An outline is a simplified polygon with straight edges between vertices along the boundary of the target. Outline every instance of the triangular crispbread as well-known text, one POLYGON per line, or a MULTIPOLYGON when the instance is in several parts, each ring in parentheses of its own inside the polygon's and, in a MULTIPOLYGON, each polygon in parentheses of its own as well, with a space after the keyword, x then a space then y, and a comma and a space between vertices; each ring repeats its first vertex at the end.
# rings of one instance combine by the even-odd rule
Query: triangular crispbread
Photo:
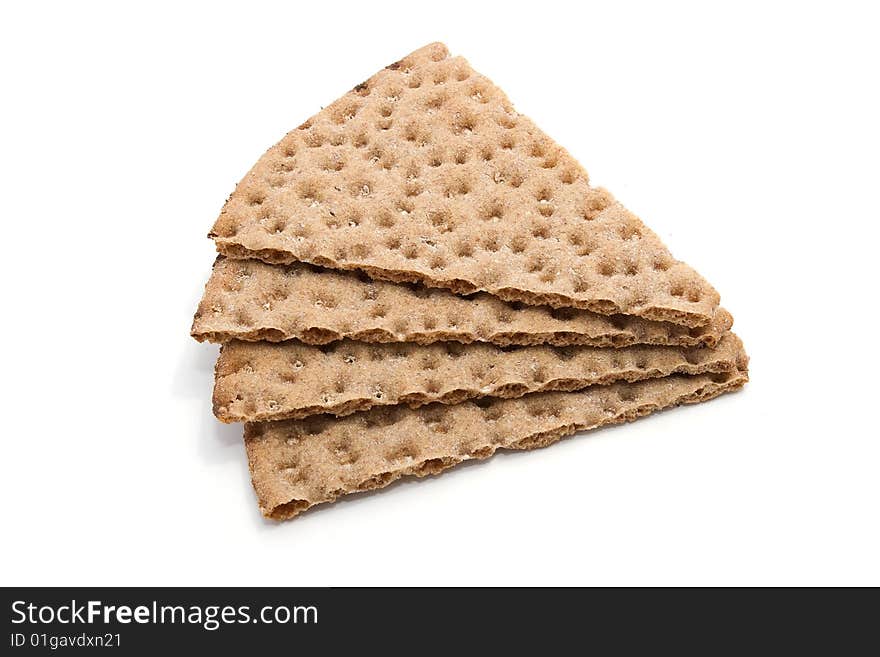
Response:
POLYGON ((714 346, 732 324, 732 316, 720 307, 709 325, 693 328, 626 315, 601 315, 585 310, 509 303, 483 292, 464 297, 443 289, 373 280, 362 274, 319 268, 301 262, 286 266, 270 265, 254 259, 236 260, 218 257, 193 321, 191 335, 199 341, 224 342, 235 339, 249 341, 264 340, 274 342, 296 339, 311 344, 324 344, 345 338, 366 342, 411 342, 426 344, 445 341, 494 343, 501 346, 546 344, 620 347, 636 344, 687 346, 714 346))
POLYGON ((271 263, 307 262, 331 268, 363 270, 376 279, 417 282, 461 292, 485 291, 509 301, 584 309, 603 314, 627 314, 694 327, 710 323, 720 297, 692 268, 674 259, 653 232, 600 188, 591 187, 583 168, 529 119, 516 113, 503 92, 460 57, 450 57, 446 47, 436 42, 385 68, 288 134, 259 160, 233 192, 211 232, 221 254, 261 259, 271 263))
POLYGON ((577 390, 618 381, 635 381, 679 374, 721 373, 745 364, 742 343, 734 333, 726 333, 717 347, 688 348, 653 346, 635 346, 613 349, 586 347, 553 347, 544 345, 509 348, 480 343, 466 346, 454 343, 418 344, 367 344, 347 339, 322 348, 293 341, 279 344, 234 341, 224 345, 216 366, 213 405, 215 415, 223 422, 269 421, 301 418, 326 413, 342 416, 374 407, 405 404, 413 408, 435 402, 450 404, 486 397, 513 398, 536 392, 577 390))
POLYGON ((470 402, 449 406, 434 404, 413 410, 402 406, 377 408, 338 419, 320 416, 298 420, 245 424, 245 439, 251 476, 263 515, 278 520, 288 519, 317 504, 330 502, 346 494, 383 487, 402 477, 436 474, 465 460, 490 458, 498 449, 530 449, 545 446, 578 431, 631 420, 668 407, 705 400, 742 387, 749 377, 744 368, 720 374, 676 375, 634 383, 593 386, 582 391, 534 393, 517 399, 487 399, 484 403, 470 402))

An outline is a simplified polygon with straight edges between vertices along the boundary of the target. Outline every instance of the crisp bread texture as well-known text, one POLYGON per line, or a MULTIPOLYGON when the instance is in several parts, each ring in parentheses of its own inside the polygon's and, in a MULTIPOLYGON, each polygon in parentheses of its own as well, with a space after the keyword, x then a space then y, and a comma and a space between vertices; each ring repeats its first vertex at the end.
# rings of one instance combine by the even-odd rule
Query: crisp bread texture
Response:
POLYGON ((360 269, 376 279, 422 283, 460 293, 489 292, 505 300, 558 307, 576 307, 603 314, 627 314, 694 327, 710 324, 719 301, 718 293, 690 267, 674 258, 656 235, 606 191, 589 185, 586 172, 570 155, 527 118, 517 113, 503 92, 460 57, 450 57, 446 47, 435 42, 390 65, 291 131, 264 155, 237 186, 210 232, 220 253, 237 258, 258 258, 277 265, 301 261, 338 269, 360 269))
POLYGON ((324 269, 299 262, 288 266, 270 265, 257 260, 232 260, 220 256, 217 260, 194 318, 191 333, 198 341, 263 340, 275 342, 296 339, 311 344, 324 344, 345 338, 368 342, 410 342, 425 344, 441 341, 488 342, 502 346, 540 344, 616 347, 638 344, 693 346, 713 346, 732 325, 732 315, 720 307, 709 326, 692 328, 625 315, 608 316, 573 308, 555 308, 507 302, 485 292, 462 297, 444 289, 371 280, 363 274, 324 269))
POLYGON ((413 410, 403 406, 384 407, 338 419, 321 415, 303 420, 245 424, 245 439, 252 480, 262 513, 271 519, 288 519, 317 504, 328 502, 350 493, 384 487, 401 477, 433 475, 466 460, 489 458, 498 449, 530 449, 545 446, 575 432, 634 419, 657 410, 681 404, 702 401, 743 386, 748 377, 745 369, 726 373, 691 376, 678 375, 645 381, 590 387, 583 391, 537 393, 516 399, 492 399, 449 406, 434 404, 413 410))
POLYGON ((413 408, 434 402, 452 404, 483 397, 515 398, 533 392, 579 390, 592 385, 684 374, 719 373, 745 366, 740 338, 728 332, 716 348, 691 348, 636 346, 617 349, 539 346, 506 348, 486 344, 462 345, 454 343, 415 345, 407 343, 371 345, 347 340, 322 347, 298 343, 232 342, 224 346, 217 362, 213 402, 214 414, 223 422, 280 420, 328 413, 341 416, 379 406, 406 404, 413 408))

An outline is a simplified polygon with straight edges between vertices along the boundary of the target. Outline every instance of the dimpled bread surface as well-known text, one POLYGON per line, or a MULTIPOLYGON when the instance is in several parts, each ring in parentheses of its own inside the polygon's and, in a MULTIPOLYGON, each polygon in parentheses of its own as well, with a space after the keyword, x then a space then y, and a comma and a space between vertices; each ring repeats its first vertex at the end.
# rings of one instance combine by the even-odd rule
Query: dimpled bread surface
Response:
POLYGON ((744 369, 730 372, 692 376, 675 375, 641 382, 594 386, 578 392, 541 392, 514 399, 489 399, 453 405, 434 404, 411 410, 404 406, 382 407, 341 418, 316 416, 300 420, 245 424, 245 440, 252 480, 263 515, 278 520, 291 518, 314 505, 334 500, 346 494, 384 487, 401 477, 433 475, 466 460, 487 458, 500 449, 528 449, 543 447, 575 432, 630 420, 667 407, 702 401, 742 387, 749 377, 744 369))
POLYGON ((237 260, 218 257, 193 321, 191 333, 199 341, 262 340, 275 342, 296 339, 311 344, 324 344, 344 338, 368 342, 411 342, 423 344, 445 341, 466 343, 481 341, 501 345, 551 344, 560 346, 577 344, 604 347, 643 344, 689 346, 714 346, 732 324, 732 315, 719 307, 711 323, 704 327, 689 328, 667 322, 656 322, 627 315, 606 316, 574 308, 555 308, 507 302, 483 292, 464 297, 442 289, 372 280, 362 274, 325 269, 301 263, 284 266, 267 264, 257 260, 237 260))
POLYGON ((590 186, 584 169, 530 120, 515 111, 503 92, 460 57, 451 57, 444 45, 435 42, 390 65, 293 130, 265 154, 239 184, 224 207, 210 234, 222 255, 285 264, 301 261, 336 269, 365 271, 373 278, 447 288, 457 293, 488 292, 505 300, 557 307, 575 307, 603 314, 626 314, 693 327, 711 324, 719 301, 718 293, 690 267, 674 258, 654 233, 603 189, 590 186))
POLYGON ((434 402, 457 404, 466 400, 490 396, 512 398, 539 391, 576 390, 593 385, 681 374, 720 373, 745 365, 740 339, 728 332, 716 349, 639 346, 616 349, 540 346, 505 348, 486 344, 462 345, 448 342, 424 346, 406 343, 370 345, 347 340, 323 347, 295 343, 233 342, 224 346, 217 364, 213 403, 215 415, 224 423, 300 418, 327 412, 339 416, 379 406, 403 404, 415 407, 434 402))

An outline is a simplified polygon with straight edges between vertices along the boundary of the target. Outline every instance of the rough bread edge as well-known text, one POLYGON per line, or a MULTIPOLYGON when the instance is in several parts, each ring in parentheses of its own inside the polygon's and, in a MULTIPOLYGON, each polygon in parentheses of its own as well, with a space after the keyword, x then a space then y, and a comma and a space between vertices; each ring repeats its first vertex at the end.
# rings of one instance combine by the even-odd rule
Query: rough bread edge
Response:
POLYGON ((255 260, 228 260, 218 255, 193 319, 189 334, 199 342, 225 343, 233 340, 279 342, 298 340, 307 344, 322 345, 344 339, 373 343, 407 342, 425 345, 440 342, 459 342, 465 344, 485 342, 502 346, 547 344, 561 346, 623 347, 640 344, 664 346, 714 346, 733 325, 733 316, 726 310, 718 307, 709 326, 696 329, 626 315, 604 316, 578 309, 562 309, 573 314, 569 317, 557 318, 555 308, 510 304, 486 293, 477 293, 465 303, 465 298, 437 288, 426 298, 425 289, 389 282, 366 281, 348 272, 340 272, 297 263, 293 268, 308 267, 305 275, 288 277, 288 267, 271 265, 255 260), (287 294, 281 299, 284 305, 319 288, 328 283, 336 294, 361 297, 349 311, 360 314, 355 325, 334 313, 267 312, 266 308, 252 308, 243 321, 232 309, 247 308, 261 293, 277 285, 287 294), (436 326, 425 318, 435 317, 438 298, 441 307, 461 316, 464 320, 448 326, 436 326), (389 292, 394 300, 388 315, 374 316, 370 304, 385 296, 382 305, 387 304, 389 292), (238 278, 242 272, 250 279, 259 280, 262 288, 242 290, 238 278), (240 262, 237 277, 231 278, 230 262, 240 262), (397 309, 407 307, 405 321, 397 309), (515 326, 509 325, 512 317, 516 317, 515 326))
MULTIPOLYGON (((312 256, 298 248, 295 252, 263 240, 247 244, 230 238, 235 235, 237 228, 230 234, 226 227, 233 215, 225 216, 235 200, 241 200, 248 189, 265 191, 265 185, 251 179, 264 159, 272 153, 269 149, 236 188, 208 236, 216 240, 218 250, 229 249, 228 253, 239 250, 239 257, 257 257, 269 263, 296 260, 346 270, 371 271, 376 266, 388 280, 434 281, 433 286, 468 290, 483 289, 505 299, 505 294, 512 294, 512 299, 534 304, 534 299, 545 299, 537 303, 544 305, 586 308, 604 314, 627 313, 658 321, 666 321, 689 327, 706 326, 711 320, 711 315, 720 300, 718 293, 706 280, 690 267, 691 275, 709 295, 701 310, 690 310, 673 302, 641 301, 630 302, 605 298, 584 299, 570 294, 559 294, 556 290, 528 291, 518 288, 512 291, 502 287, 500 292, 494 288, 484 287, 474 276, 440 275, 419 272, 408 267, 404 269, 364 261, 349 263, 340 262, 344 258, 327 252, 312 256)), ((323 122, 334 110, 341 109, 361 91, 368 91, 402 67, 407 74, 412 67, 418 68, 442 60, 459 61, 472 74, 480 75, 501 100, 501 107, 507 113, 514 112, 503 90, 476 71, 461 57, 450 58, 450 53, 444 44, 436 42, 420 48, 375 74, 304 122, 299 129, 311 130, 317 122, 323 122)), ((531 131, 542 137, 567 157, 586 183, 588 178, 581 164, 559 144, 526 117, 520 117, 531 131)), ((658 246, 671 255, 653 231, 638 220, 639 224, 656 239, 658 246)), ((296 131, 292 131, 272 148, 278 149, 296 131)), ((248 201, 249 205, 261 205, 265 197, 248 201)), ((256 217, 245 211, 246 218, 252 223, 256 217)), ((371 98, 365 105, 371 106, 376 102, 371 98)), ((591 188, 596 191, 608 195, 603 189, 591 188)), ((627 215, 632 214, 615 205, 627 215)), ((614 204, 610 200, 604 209, 614 204)), ((686 264, 675 259, 675 264, 686 264)))
POLYGON ((384 343, 407 342, 424 345, 440 342, 455 342, 466 344, 485 342, 501 346, 532 346, 544 344, 555 346, 588 346, 608 348, 619 348, 641 344, 658 346, 711 347, 717 346, 721 338, 733 325, 733 316, 725 309, 719 307, 711 327, 707 327, 707 332, 697 335, 660 336, 645 340, 620 334, 595 336, 570 331, 536 332, 514 331, 498 331, 485 336, 463 331, 425 330, 409 330, 404 334, 396 333, 379 327, 360 331, 343 332, 326 326, 315 326, 287 331, 277 327, 264 327, 239 331, 206 331, 198 329, 195 319, 189 333, 195 341, 222 344, 235 340, 249 342, 267 342, 280 343, 295 340, 312 345, 319 346, 346 339, 369 343, 384 343))
POLYGON ((456 342, 464 344, 487 342, 500 346, 533 346, 545 344, 555 346, 591 346, 605 348, 619 348, 639 344, 663 346, 717 346, 721 334, 714 333, 696 337, 689 336, 644 342, 613 336, 603 336, 595 338, 572 332, 501 332, 493 334, 485 340, 473 335, 445 331, 415 332, 403 339, 391 332, 383 329, 374 329, 343 334, 332 329, 311 328, 288 337, 278 328, 262 328, 239 333, 228 331, 191 332, 191 337, 200 342, 222 344, 235 340, 250 342, 268 342, 279 343, 296 339, 304 343, 317 346, 329 344, 346 338, 367 343, 384 343, 407 342, 424 345, 440 342, 456 342))
MULTIPOLYGON (((250 413, 234 412, 228 399, 235 396, 253 399, 253 394, 245 387, 224 385, 235 375, 222 376, 221 372, 225 349, 221 353, 215 366, 215 383, 212 398, 213 413, 223 423, 294 420, 322 414, 329 414, 339 417, 381 406, 406 405, 413 409, 432 403, 452 405, 475 399, 490 398, 512 399, 539 392, 573 392, 597 385, 605 385, 620 381, 633 382, 674 375, 720 374, 746 368, 748 361, 741 340, 733 332, 725 335, 720 344, 704 362, 690 362, 686 353, 681 353, 679 363, 669 366, 660 359, 650 360, 640 369, 634 365, 589 376, 572 372, 568 376, 552 378, 542 382, 505 380, 498 381, 490 386, 481 386, 479 381, 459 381, 457 387, 442 393, 432 393, 414 388, 403 394, 396 396, 386 393, 380 400, 371 394, 364 393, 360 396, 335 403, 311 404, 295 408, 280 404, 276 410, 255 410, 250 413)), ((297 384, 289 384, 289 388, 294 389, 297 384)), ((670 347, 670 352, 677 352, 676 348, 670 347)))
MULTIPOLYGON (((276 249, 251 250, 211 233, 209 237, 213 239, 218 253, 231 259, 257 259, 269 264, 288 265, 298 262, 306 262, 317 266, 345 271, 360 271, 374 279, 400 283, 414 283, 431 287, 448 289, 456 294, 467 295, 476 292, 486 292, 508 302, 516 302, 540 306, 544 305, 556 308, 573 307, 605 315, 624 314, 625 310, 609 299, 579 300, 561 293, 535 293, 508 287, 486 289, 464 280, 432 278, 414 271, 394 270, 342 262, 324 257, 307 259, 276 249)), ((632 307, 629 313, 653 321, 667 322, 691 328, 706 327, 712 320, 712 315, 654 306, 632 307)))
POLYGON ((469 454, 430 459, 410 466, 378 474, 363 482, 353 490, 341 491, 327 499, 313 501, 302 499, 292 499, 272 505, 260 497, 260 491, 255 475, 255 460, 257 453, 253 448, 253 442, 257 437, 254 424, 246 424, 244 435, 252 482, 258 497, 260 510, 265 517, 277 521, 288 520, 319 504, 332 502, 344 495, 376 489, 383 488, 404 477, 420 477, 439 474, 466 460, 482 460, 491 457, 499 448, 527 450, 545 447, 575 433, 632 421, 655 412, 687 404, 699 403, 742 388, 748 381, 748 370, 737 370, 722 381, 707 381, 697 389, 683 394, 667 404, 650 401, 623 410, 616 415, 594 424, 569 423, 550 430, 528 435, 509 444, 496 446, 485 446, 469 454))

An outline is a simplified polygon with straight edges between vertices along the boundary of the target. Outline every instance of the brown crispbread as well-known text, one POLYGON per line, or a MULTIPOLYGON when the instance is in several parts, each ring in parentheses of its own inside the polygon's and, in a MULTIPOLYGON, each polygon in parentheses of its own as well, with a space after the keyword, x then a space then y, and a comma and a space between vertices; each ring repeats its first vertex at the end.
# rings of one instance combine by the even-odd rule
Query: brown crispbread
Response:
POLYGON ((506 300, 557 307, 575 307, 603 314, 626 314, 693 327, 710 324, 719 301, 717 292, 691 268, 673 258, 657 236, 602 189, 591 187, 583 168, 529 119, 516 113, 503 92, 440 44, 431 44, 387 67, 289 133, 257 162, 228 200, 210 234, 221 253, 234 258, 258 258, 271 263, 307 262, 335 269, 362 270, 375 279, 421 283, 462 293, 486 291, 506 300))
POLYGON ((346 494, 383 487, 402 477, 435 474, 466 460, 488 458, 498 449, 530 449, 545 446, 575 432, 634 419, 657 410, 681 404, 702 401, 742 387, 749 377, 744 369, 725 373, 690 376, 677 375, 639 382, 590 387, 582 391, 537 393, 516 399, 490 399, 453 405, 432 404, 415 410, 400 406, 378 408, 339 419, 326 416, 245 425, 245 440, 252 479, 262 513, 273 520, 288 519, 317 504, 330 502, 346 494))
POLYGON ((232 342, 224 345, 217 363, 213 402, 214 414, 223 422, 245 422, 299 418, 326 413, 341 416, 379 406, 406 404, 413 408, 434 402, 452 404, 483 397, 515 398, 534 392, 579 390, 592 385, 684 374, 719 373, 746 366, 740 338, 728 332, 716 348, 689 348, 638 346, 616 349, 538 346, 506 348, 485 344, 440 343, 422 346, 408 343, 371 345, 347 340, 322 348, 298 343, 232 342))
POLYGON ((732 325, 732 315, 719 307, 710 326, 691 328, 624 315, 606 316, 579 309, 509 303, 482 292, 464 298, 447 290, 372 280, 361 274, 319 268, 304 263, 276 267, 257 260, 234 260, 218 257, 193 322, 191 333, 198 341, 226 342, 234 339, 278 341, 297 339, 310 344, 323 344, 346 338, 367 342, 410 342, 425 344, 443 341, 488 342, 504 346, 541 344, 616 347, 638 344, 690 346, 713 346, 732 325))

